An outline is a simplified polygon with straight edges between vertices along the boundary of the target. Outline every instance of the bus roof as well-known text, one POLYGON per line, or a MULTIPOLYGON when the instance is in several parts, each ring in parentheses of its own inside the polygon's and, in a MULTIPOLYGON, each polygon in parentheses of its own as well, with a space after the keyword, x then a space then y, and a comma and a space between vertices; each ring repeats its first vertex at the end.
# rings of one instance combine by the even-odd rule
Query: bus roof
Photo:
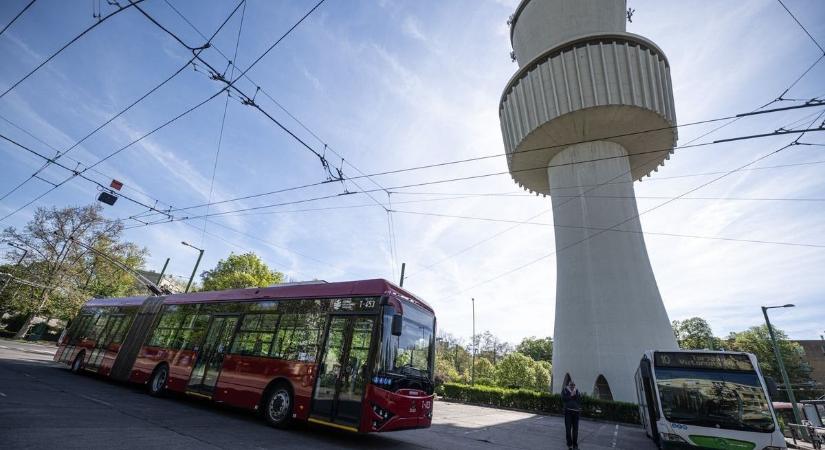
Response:
MULTIPOLYGON (((313 298, 328 298, 362 296, 374 296, 391 295, 403 298, 434 313, 433 309, 425 302, 408 291, 385 279, 370 279, 353 281, 322 283, 277 285, 269 287, 210 291, 168 295, 164 300, 163 304, 182 304, 239 301, 259 299, 290 299, 313 298)), ((134 306, 141 305, 145 300, 147 296, 102 299, 98 298, 89 300, 84 306, 98 307, 103 306, 134 306)))

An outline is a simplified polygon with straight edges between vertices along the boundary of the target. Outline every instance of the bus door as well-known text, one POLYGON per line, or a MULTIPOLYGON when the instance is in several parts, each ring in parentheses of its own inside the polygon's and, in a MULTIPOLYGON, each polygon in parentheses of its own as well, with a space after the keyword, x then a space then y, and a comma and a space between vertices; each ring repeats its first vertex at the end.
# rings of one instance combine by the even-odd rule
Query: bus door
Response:
POLYGON ((187 392, 206 395, 211 397, 217 381, 225 355, 228 351, 239 320, 240 315, 213 315, 207 329, 206 335, 199 349, 197 349, 196 362, 193 368, 187 388, 187 392))
POLYGON ((312 417, 318 421, 336 424, 346 429, 357 429, 360 422, 361 404, 369 376, 369 359, 375 321, 375 316, 347 315, 349 316, 331 316, 326 336, 324 348, 320 361, 312 403, 312 417))

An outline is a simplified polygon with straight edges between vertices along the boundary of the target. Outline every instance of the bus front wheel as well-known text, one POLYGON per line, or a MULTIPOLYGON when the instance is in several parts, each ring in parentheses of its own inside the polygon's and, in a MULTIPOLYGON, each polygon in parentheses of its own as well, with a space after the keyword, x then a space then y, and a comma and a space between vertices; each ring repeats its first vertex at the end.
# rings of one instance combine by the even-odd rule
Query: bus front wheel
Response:
POLYGON ((76 356, 70 368, 71 372, 78 374, 81 370, 83 365, 83 358, 84 354, 82 352, 76 356))
POLYGON ((149 383, 149 394, 156 397, 162 397, 166 392, 166 384, 168 380, 169 370, 165 364, 160 366, 154 371, 149 383))
POLYGON ((293 401, 293 397, 288 387, 284 385, 276 385, 270 392, 264 405, 264 415, 268 423, 275 427, 281 428, 286 427, 289 423, 292 415, 293 401))

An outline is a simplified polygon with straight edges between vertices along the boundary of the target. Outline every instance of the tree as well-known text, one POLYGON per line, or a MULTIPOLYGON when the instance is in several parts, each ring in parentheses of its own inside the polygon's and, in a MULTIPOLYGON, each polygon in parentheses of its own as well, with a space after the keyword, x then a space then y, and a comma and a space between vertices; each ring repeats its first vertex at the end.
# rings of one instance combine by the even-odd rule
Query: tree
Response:
POLYGON ((534 383, 531 387, 536 390, 545 392, 550 390, 550 385, 552 369, 551 363, 546 361, 537 361, 533 363, 534 383))
POLYGON ((443 331, 439 331, 436 341, 436 376, 442 382, 469 382, 469 371, 471 358, 470 354, 465 348, 463 339, 443 331))
POLYGON ((132 244, 119 241, 123 226, 121 222, 109 220, 102 216, 100 205, 82 207, 52 208, 38 208, 33 217, 21 231, 11 226, 2 231, 2 240, 14 243, 25 251, 16 248, 6 253, 6 259, 15 262, 23 258, 17 270, 19 278, 36 284, 15 290, 11 306, 17 313, 25 315, 26 319, 15 337, 20 338, 25 335, 35 317, 41 313, 53 317, 68 319, 74 317, 84 301, 91 296, 128 295, 139 291, 132 278, 88 250, 93 247, 132 268, 143 267, 147 251, 132 244))
MULTIPOLYGON (((493 365, 497 365, 501 358, 512 351, 512 345, 500 339, 488 330, 475 336, 476 356, 482 356, 488 358, 493 365)), ((472 346, 470 346, 467 351, 472 351, 472 346)))
POLYGON ((532 336, 531 337, 525 338, 516 346, 516 351, 528 356, 536 361, 545 361, 552 364, 553 343, 551 337, 539 338, 532 336))
MULTIPOLYGON (((752 353, 756 356, 763 374, 771 377, 779 383, 782 379, 781 374, 778 368, 767 325, 753 326, 744 332, 732 332, 726 341, 732 350, 752 353)), ((804 351, 798 343, 790 341, 785 333, 781 330, 773 327, 784 365, 792 384, 809 382, 811 369, 805 360, 804 351)))
POLYGON ((699 317, 694 317, 682 321, 674 320, 672 326, 677 341, 681 349, 690 349, 699 350, 703 349, 714 350, 718 350, 721 346, 720 340, 714 336, 711 328, 707 321, 699 317))
POLYGON ((493 386, 496 384, 496 368, 490 360, 484 357, 476 357, 475 362, 475 384, 493 386))
POLYGON ((534 361, 530 358, 518 352, 514 352, 504 357, 496 367, 496 380, 498 385, 502 387, 514 388, 531 387, 535 386, 536 382, 534 368, 533 370, 534 361))
POLYGON ((201 275, 203 282, 203 289, 209 291, 239 288, 262 287, 283 282, 285 274, 270 269, 256 254, 251 252, 238 255, 232 253, 224 260, 220 260, 213 270, 204 271, 201 275))

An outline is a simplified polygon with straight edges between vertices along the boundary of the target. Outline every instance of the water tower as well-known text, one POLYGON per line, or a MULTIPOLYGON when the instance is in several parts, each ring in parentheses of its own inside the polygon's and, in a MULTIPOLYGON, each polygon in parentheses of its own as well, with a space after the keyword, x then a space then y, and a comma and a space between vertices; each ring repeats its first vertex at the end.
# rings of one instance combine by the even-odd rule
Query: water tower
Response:
POLYGON ((511 41, 519 68, 505 88, 500 101, 499 114, 509 170, 517 185, 534 193, 551 196, 554 217, 557 272, 552 390, 557 393, 571 377, 581 390, 605 398, 635 402, 634 373, 644 349, 678 349, 649 261, 638 215, 633 183, 649 175, 669 158, 677 138, 669 63, 661 49, 647 38, 626 32, 626 0, 522 0, 511 19, 511 41))

